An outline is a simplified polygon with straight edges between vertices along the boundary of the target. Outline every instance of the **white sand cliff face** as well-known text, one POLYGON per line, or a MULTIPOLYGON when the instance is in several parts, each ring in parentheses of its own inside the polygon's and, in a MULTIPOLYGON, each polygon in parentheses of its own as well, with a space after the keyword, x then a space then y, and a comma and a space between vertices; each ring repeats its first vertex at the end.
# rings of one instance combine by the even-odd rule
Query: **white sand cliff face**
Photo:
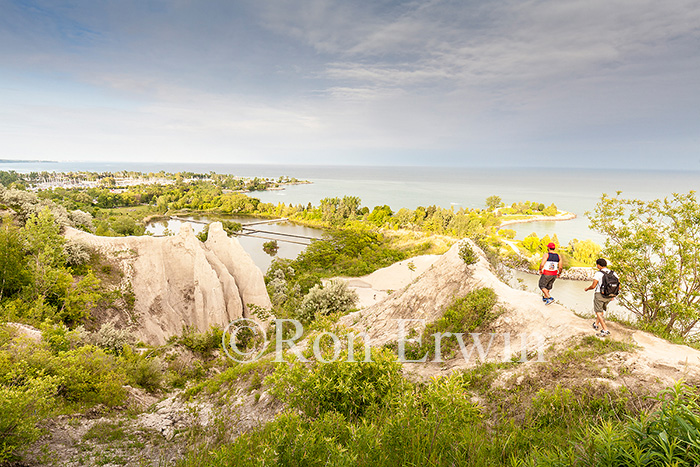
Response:
POLYGON ((134 334, 145 343, 156 345, 163 344, 169 336, 181 334, 183 326, 189 326, 201 331, 207 331, 212 324, 224 327, 237 318, 256 318, 250 311, 253 305, 267 310, 271 308, 262 273, 236 239, 228 237, 219 222, 210 224, 208 238, 204 244, 198 240, 189 224, 183 224, 178 235, 170 237, 98 237, 69 227, 65 233, 66 237, 86 244, 118 260, 126 281, 131 284, 136 300, 134 308, 134 334))

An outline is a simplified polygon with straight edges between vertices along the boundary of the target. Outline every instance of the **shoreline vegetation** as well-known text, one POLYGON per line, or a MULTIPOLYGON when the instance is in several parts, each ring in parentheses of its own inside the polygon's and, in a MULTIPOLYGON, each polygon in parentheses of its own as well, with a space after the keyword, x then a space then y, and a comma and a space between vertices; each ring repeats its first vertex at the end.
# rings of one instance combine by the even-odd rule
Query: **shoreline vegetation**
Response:
POLYGON ((11 169, 10 171, 0 171, 0 184, 7 186, 11 184, 34 191, 57 189, 74 189, 107 188, 114 192, 131 187, 154 185, 170 185, 176 183, 209 182, 220 188, 227 193, 247 193, 256 191, 281 190, 286 186, 305 184, 312 184, 307 180, 299 180, 293 177, 281 176, 275 179, 260 177, 241 177, 228 174, 184 172, 171 173, 163 171, 146 173, 134 171, 100 172, 79 171, 75 172, 35 171, 27 173, 19 173, 11 169))
MULTIPOLYGON (((467 236, 480 238, 483 246, 493 251, 493 255, 504 255, 507 263, 517 268, 533 267, 534 258, 550 240, 548 236, 535 240, 530 236, 513 243, 515 232, 505 227, 511 224, 575 218, 574 214, 559 210, 554 204, 547 205, 541 202, 519 201, 506 206, 498 196, 488 196, 484 209, 431 206, 410 209, 402 208, 395 212, 387 205, 372 207, 362 206, 360 198, 349 196, 322 199, 318 206, 280 203, 264 203, 248 194, 254 191, 280 189, 284 186, 311 182, 283 176, 273 179, 238 177, 228 174, 182 172, 176 173, 107 172, 103 173, 79 172, 58 173, 34 172, 27 174, 0 171, 0 184, 21 190, 29 188, 35 190, 40 199, 53 201, 70 210, 79 210, 93 217, 93 233, 103 236, 144 235, 147 223, 176 213, 212 216, 248 216, 266 218, 287 218, 292 222, 329 231, 337 229, 378 229, 393 238, 393 242, 415 244, 421 241, 430 243, 430 236, 443 235, 456 239, 467 236), (400 232, 404 239, 397 241, 400 232)), ((592 254, 601 249, 595 244, 586 246, 589 251, 583 252, 579 242, 562 247, 562 254, 571 258, 566 267, 590 264, 592 254)), ((444 251, 444 247, 423 247, 426 252, 444 251)), ((555 236, 552 240, 559 244, 555 236)))

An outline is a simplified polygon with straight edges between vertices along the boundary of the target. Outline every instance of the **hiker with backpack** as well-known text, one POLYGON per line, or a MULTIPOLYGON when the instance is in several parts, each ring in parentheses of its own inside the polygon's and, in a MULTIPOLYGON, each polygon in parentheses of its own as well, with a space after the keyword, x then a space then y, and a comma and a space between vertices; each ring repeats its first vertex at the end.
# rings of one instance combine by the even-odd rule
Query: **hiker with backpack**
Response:
POLYGON ((619 294, 620 286, 619 280, 613 271, 607 268, 607 261, 602 258, 596 260, 596 266, 598 270, 595 274, 592 284, 584 290, 587 291, 595 289, 594 302, 594 311, 596 315, 596 320, 592 327, 596 330, 600 330, 599 337, 604 337, 610 335, 603 314, 607 309, 607 304, 615 298, 619 294))
POLYGON ((543 256, 540 263, 540 274, 541 274, 538 285, 543 294, 542 299, 546 306, 554 303, 555 299, 550 294, 554 282, 561 274, 563 268, 563 264, 561 256, 554 252, 556 245, 551 241, 547 246, 548 251, 543 256))

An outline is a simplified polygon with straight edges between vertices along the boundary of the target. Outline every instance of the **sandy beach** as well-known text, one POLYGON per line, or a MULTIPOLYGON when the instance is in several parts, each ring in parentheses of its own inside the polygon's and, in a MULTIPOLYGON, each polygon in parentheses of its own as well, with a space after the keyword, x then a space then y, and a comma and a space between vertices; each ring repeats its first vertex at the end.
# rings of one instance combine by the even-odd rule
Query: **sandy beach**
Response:
POLYGON ((518 219, 502 221, 500 226, 501 228, 508 225, 526 223, 536 222, 553 221, 563 221, 575 219, 577 216, 576 214, 569 212, 562 212, 554 216, 536 216, 531 218, 523 219, 518 219))

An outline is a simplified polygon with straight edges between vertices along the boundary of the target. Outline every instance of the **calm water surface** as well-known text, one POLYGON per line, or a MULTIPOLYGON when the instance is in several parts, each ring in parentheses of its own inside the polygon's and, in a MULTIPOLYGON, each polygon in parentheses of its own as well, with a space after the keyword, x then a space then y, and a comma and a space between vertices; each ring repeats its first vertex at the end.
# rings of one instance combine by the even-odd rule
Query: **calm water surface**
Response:
POLYGON ((613 195, 619 190, 622 196, 649 200, 668 196, 674 192, 684 192, 700 189, 700 171, 660 171, 577 169, 486 168, 314 166, 274 165, 194 164, 82 162, 62 162, 50 164, 30 163, 0 164, 0 170, 16 170, 21 172, 86 170, 99 172, 125 170, 147 172, 164 170, 168 172, 189 171, 204 173, 212 171, 243 176, 277 177, 284 175, 312 181, 314 184, 292 186, 280 191, 257 192, 250 194, 265 202, 295 204, 317 204, 321 198, 349 195, 361 197, 363 205, 370 207, 387 204, 395 211, 403 207, 413 209, 419 206, 439 205, 446 208, 453 207, 482 208, 487 196, 498 194, 506 204, 528 200, 549 204, 554 203, 561 209, 575 213, 578 219, 562 222, 539 222, 512 226, 520 239, 534 231, 539 235, 556 233, 562 243, 567 243, 574 238, 582 239, 590 238, 600 243, 604 242, 603 236, 589 229, 585 212, 592 210, 603 193, 613 195))

